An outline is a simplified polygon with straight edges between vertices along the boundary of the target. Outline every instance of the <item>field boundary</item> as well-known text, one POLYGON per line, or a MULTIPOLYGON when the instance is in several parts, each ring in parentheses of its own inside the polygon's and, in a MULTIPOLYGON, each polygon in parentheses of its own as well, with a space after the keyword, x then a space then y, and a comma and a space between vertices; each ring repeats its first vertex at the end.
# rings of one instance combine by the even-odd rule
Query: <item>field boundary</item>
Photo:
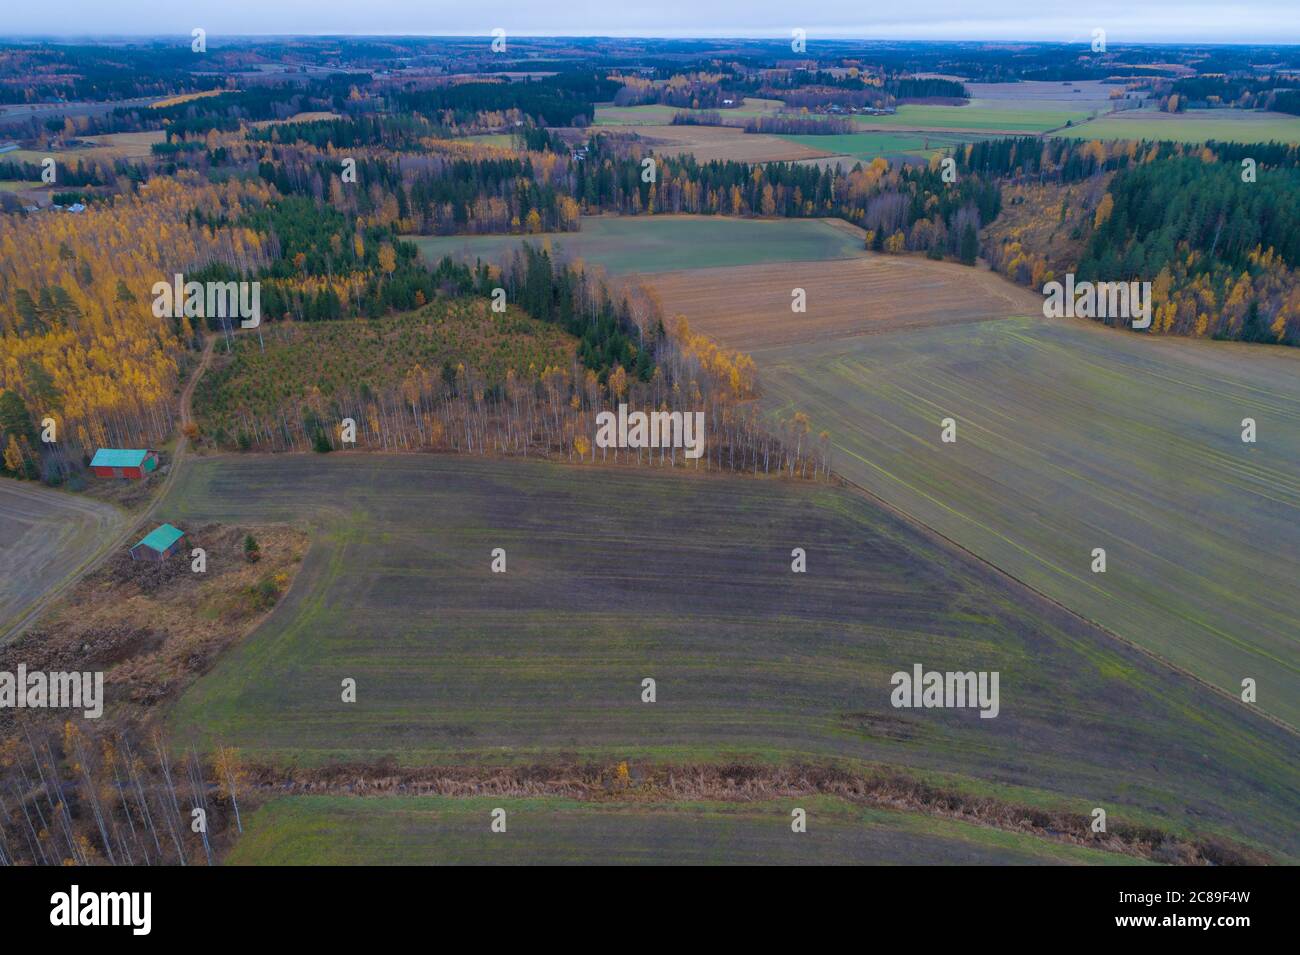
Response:
POLYGON ((1065 808, 1048 809, 997 797, 966 793, 919 779, 903 769, 886 764, 873 771, 854 771, 831 763, 795 762, 776 766, 741 762, 630 766, 559 760, 522 767, 434 766, 402 768, 352 763, 312 769, 258 764, 246 768, 252 791, 268 798, 344 796, 360 800, 394 798, 568 798, 597 807, 673 807, 708 801, 740 806, 780 798, 835 797, 855 805, 929 816, 1037 838, 1046 843, 1084 847, 1150 861, 1171 842, 1177 846, 1183 864, 1278 864, 1279 857, 1226 836, 1178 834, 1153 824, 1119 823, 1100 839, 1075 833, 1090 833, 1091 817, 1065 808))

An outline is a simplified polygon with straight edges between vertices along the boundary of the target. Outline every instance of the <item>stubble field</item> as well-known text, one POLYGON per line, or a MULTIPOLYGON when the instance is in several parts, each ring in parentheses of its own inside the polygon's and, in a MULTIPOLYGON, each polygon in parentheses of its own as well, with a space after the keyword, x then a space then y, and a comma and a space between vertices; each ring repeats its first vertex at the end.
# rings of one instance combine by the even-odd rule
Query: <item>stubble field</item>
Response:
POLYGON ((671 156, 690 153, 700 164, 715 160, 758 163, 802 160, 828 156, 841 151, 830 144, 817 142, 821 138, 832 139, 836 137, 809 137, 796 141, 784 136, 746 133, 743 129, 729 126, 653 125, 639 125, 626 130, 637 133, 656 154, 671 156))
POLYGON ((727 346, 751 352, 776 345, 844 338, 908 328, 986 320, 1042 306, 1032 292, 1007 283, 991 272, 910 256, 871 255, 863 251, 852 258, 819 262, 788 262, 721 268, 704 268, 654 274, 652 285, 660 294, 667 314, 685 314, 694 329, 704 331, 727 346), (805 291, 807 312, 792 311, 792 293, 797 287, 805 291))

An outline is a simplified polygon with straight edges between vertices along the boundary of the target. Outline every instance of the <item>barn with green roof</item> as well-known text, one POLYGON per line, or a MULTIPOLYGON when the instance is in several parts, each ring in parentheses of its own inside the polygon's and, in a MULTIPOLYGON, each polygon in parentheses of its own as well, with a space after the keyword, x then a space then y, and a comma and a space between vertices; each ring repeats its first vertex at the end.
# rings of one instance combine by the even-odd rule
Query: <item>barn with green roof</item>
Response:
POLYGON ((159 562, 176 553, 182 548, 185 536, 183 531, 168 523, 164 523, 153 530, 129 550, 133 560, 139 560, 159 562))
POLYGON ((109 478, 126 478, 141 479, 158 467, 158 458, 155 452, 145 449, 123 449, 99 448, 90 462, 91 471, 98 477, 109 478))

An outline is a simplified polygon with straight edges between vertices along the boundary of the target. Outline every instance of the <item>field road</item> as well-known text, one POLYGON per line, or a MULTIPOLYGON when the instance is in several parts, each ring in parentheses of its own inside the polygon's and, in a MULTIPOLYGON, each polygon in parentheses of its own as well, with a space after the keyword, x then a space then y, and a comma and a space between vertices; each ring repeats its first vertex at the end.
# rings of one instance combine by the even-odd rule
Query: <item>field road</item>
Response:
POLYGON ((0 527, 9 541, 11 525, 18 546, 0 550, 0 627, 5 627, 0 643, 12 641, 44 613, 51 603, 99 566, 119 548, 125 546, 149 519, 175 482, 189 446, 184 427, 192 420, 191 405, 193 390, 211 362, 216 338, 208 338, 199 363, 183 390, 180 400, 181 427, 168 472, 147 508, 133 519, 115 507, 82 497, 9 481, 0 486, 0 527), (115 520, 89 524, 86 515, 104 512, 115 520), (17 534, 26 526, 22 537, 17 534))

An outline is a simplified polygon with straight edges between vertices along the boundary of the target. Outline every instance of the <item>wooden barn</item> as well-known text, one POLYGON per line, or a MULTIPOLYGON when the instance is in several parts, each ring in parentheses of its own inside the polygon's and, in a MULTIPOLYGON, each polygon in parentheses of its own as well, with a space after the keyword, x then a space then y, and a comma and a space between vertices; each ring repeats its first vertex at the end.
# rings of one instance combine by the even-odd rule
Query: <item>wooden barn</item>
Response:
POLYGON ((155 452, 142 449, 118 449, 100 448, 96 452, 90 464, 92 471, 99 478, 119 478, 142 479, 158 467, 158 458, 155 452))
POLYGON ((153 530, 130 549, 131 559, 160 562, 181 550, 185 536, 184 532, 168 523, 164 523, 153 530))

